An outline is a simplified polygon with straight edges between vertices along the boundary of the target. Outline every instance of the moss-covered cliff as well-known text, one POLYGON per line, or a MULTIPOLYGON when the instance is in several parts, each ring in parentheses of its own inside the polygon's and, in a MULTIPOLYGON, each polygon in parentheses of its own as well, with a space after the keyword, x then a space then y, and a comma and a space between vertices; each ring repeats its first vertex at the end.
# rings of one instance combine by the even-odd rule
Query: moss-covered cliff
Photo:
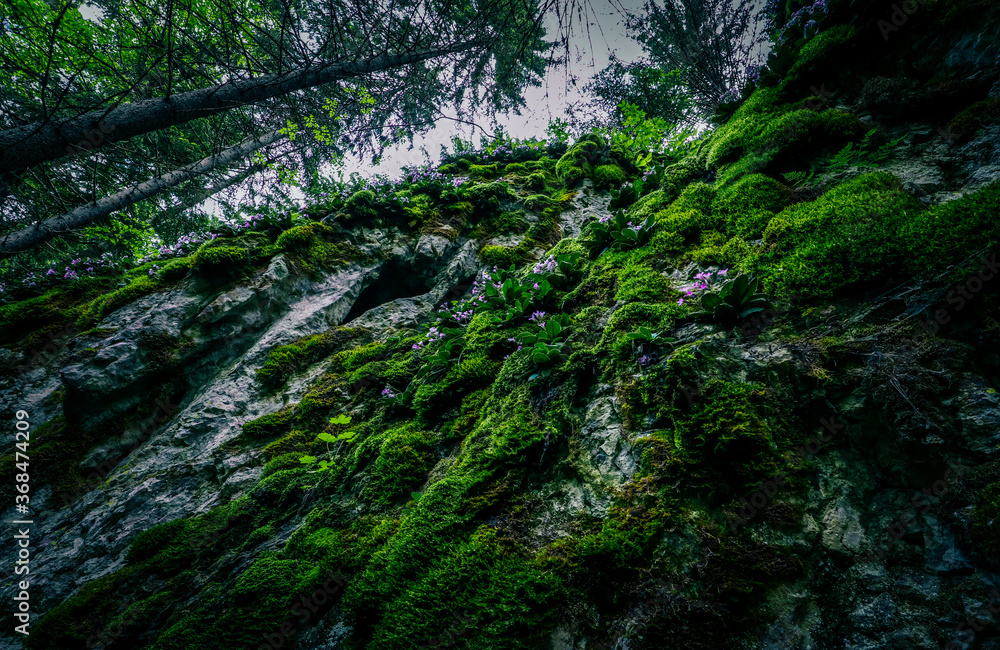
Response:
MULTIPOLYGON (((255 648, 919 648, 996 646, 1000 579, 1000 329, 997 322, 1000 148, 997 8, 927 1, 885 39, 893 7, 879 3, 839 13, 805 44, 781 49, 730 116, 687 152, 640 169, 631 153, 595 135, 565 145, 457 155, 391 193, 362 190, 339 205, 310 206, 314 224, 220 236, 163 262, 55 286, 42 295, 0 307, 4 408, 31 412, 36 605, 47 612, 24 642, 30 648, 250 649, 255 648)), ((13 502, 14 450, 3 458, 3 489, 13 502)))

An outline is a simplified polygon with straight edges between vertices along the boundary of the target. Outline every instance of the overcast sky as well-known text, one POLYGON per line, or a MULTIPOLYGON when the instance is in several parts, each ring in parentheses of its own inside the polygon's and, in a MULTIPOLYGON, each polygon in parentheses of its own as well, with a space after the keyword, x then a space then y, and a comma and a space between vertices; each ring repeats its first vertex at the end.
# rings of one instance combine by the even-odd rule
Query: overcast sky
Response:
MULTIPOLYGON (((585 26, 576 21, 570 41, 570 60, 568 66, 553 66, 548 69, 540 87, 527 89, 525 96, 527 108, 522 110, 520 115, 499 116, 498 121, 510 135, 518 138, 543 137, 549 121, 556 118, 566 118, 565 106, 584 98, 582 88, 599 71, 608 65, 612 51, 622 61, 632 61, 641 58, 642 52, 639 44, 627 36, 620 8, 636 11, 642 6, 642 0, 622 0, 613 4, 610 0, 590 0, 592 12, 585 26), (577 79, 575 87, 568 81, 571 75, 577 79)), ((414 148, 409 150, 405 147, 387 151, 378 167, 353 158, 345 162, 345 175, 355 170, 365 176, 382 172, 392 177, 398 177, 403 166, 421 164, 425 159, 419 147, 424 146, 434 162, 438 161, 442 144, 450 147, 452 135, 456 134, 478 145, 482 132, 473 127, 442 119, 438 125, 423 137, 414 139, 414 148)), ((551 13, 546 20, 547 40, 553 40, 557 30, 556 18, 551 13)), ((490 125, 484 121, 481 126, 492 132, 490 125)))

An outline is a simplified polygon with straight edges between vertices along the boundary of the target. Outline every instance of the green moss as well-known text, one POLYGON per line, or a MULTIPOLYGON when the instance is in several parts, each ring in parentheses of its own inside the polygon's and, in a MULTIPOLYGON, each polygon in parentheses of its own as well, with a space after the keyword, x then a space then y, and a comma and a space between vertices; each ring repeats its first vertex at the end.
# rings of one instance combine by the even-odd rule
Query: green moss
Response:
POLYGON ((377 217, 378 213, 376 209, 377 201, 375 194, 369 190, 361 190, 351 195, 345 203, 345 209, 353 216, 363 219, 373 219, 377 217))
POLYGON ((956 200, 934 206, 926 211, 911 212, 902 224, 898 237, 899 244, 906 247, 911 272, 932 278, 948 266, 966 258, 970 250, 995 250, 1000 244, 1000 228, 996 216, 1000 211, 1000 182, 995 182, 981 190, 956 200))
POLYGON ((505 212, 482 221, 473 233, 474 238, 479 239, 485 239, 496 235, 515 234, 521 234, 528 230, 529 226, 524 211, 516 211, 514 212, 505 212))
POLYGON ((247 248, 235 246, 224 246, 208 247, 202 246, 194 256, 192 268, 195 272, 205 276, 224 276, 241 275, 249 265, 250 260, 247 248))
POLYGON ((548 188, 548 179, 545 173, 541 172, 534 172, 529 175, 526 181, 527 188, 536 192, 542 192, 548 188))
POLYGON ((6 342, 20 340, 22 349, 29 350, 33 348, 43 349, 62 333, 69 334, 75 331, 72 326, 67 327, 63 324, 72 319, 81 311, 87 309, 82 304, 98 299, 118 282, 118 278, 82 278, 78 281, 56 286, 39 296, 0 306, 0 342, 6 342))
POLYGON ((505 166, 503 170, 504 175, 514 174, 521 175, 528 175, 528 170, 527 166, 523 163, 510 163, 505 166))
POLYGON ((627 178, 625 172, 617 165, 613 164, 599 165, 594 171, 594 178, 595 186, 599 189, 619 188, 626 182, 627 178))
POLYGON ((1000 119, 1000 99, 990 98, 971 105, 961 111, 948 123, 947 130, 955 141, 960 142, 967 141, 980 130, 988 125, 997 123, 1000 119))
MULTIPOLYGON (((278 440, 267 445, 263 451, 265 457, 269 462, 281 456, 294 453, 295 457, 295 463, 298 464, 298 457, 313 450, 312 439, 302 431, 294 430, 278 440)), ((282 467, 282 469, 287 469, 290 467, 282 467)), ((272 469, 272 473, 276 470, 272 469)))
POLYGON ((373 465, 371 473, 372 482, 369 493, 375 502, 384 506, 394 503, 402 497, 406 497, 424 481, 429 470, 436 460, 433 450, 435 435, 429 432, 417 430, 411 427, 405 427, 391 430, 385 434, 378 449, 378 456, 373 465))
POLYGON ((513 264, 517 265, 522 263, 528 259, 527 247, 522 244, 516 247, 509 247, 493 245, 483 247, 479 252, 479 258, 482 263, 491 266, 495 266, 499 268, 508 268, 513 264))
POLYGON ((524 204, 527 209, 536 212, 540 212, 553 205, 552 199, 546 195, 542 194, 536 194, 528 196, 524 200, 524 204))
POLYGON ((194 265, 194 255, 171 260, 162 266, 157 273, 160 279, 166 282, 173 282, 181 279, 185 277, 194 265))
POLYGON ((498 164, 493 164, 480 165, 474 164, 469 167, 468 171, 471 176, 484 179, 497 179, 501 174, 498 164))
POLYGON ((723 221, 727 232, 740 235, 749 239, 757 239, 762 237, 767 224, 774 215, 789 205, 791 197, 789 190, 777 181, 761 174, 750 174, 718 193, 711 207, 713 214, 723 221))
POLYGON ((924 219, 925 207, 905 191, 894 175, 878 172, 859 177, 828 192, 814 202, 794 205, 786 209, 772 219, 764 234, 765 247, 748 260, 748 265, 763 274, 772 290, 807 296, 827 295, 850 286, 870 285, 890 279, 902 269, 912 243, 901 238, 911 221, 924 219))
POLYGON ((474 204, 480 206, 497 204, 501 200, 510 199, 516 196, 505 182, 492 182, 490 183, 480 183, 472 186, 466 190, 465 194, 468 200, 474 204))
POLYGON ((666 332, 672 329, 676 321, 686 315, 686 310, 675 303, 648 303, 634 302, 625 305, 616 310, 609 320, 601 340, 623 342, 625 333, 637 331, 640 326, 648 327, 654 332, 666 332))
POLYGON ((453 164, 445 164, 438 167, 437 171, 440 173, 454 175, 460 173, 461 171, 457 165, 453 164))
POLYGON ((126 286, 98 298, 94 300, 81 310, 78 323, 98 323, 108 315, 144 296, 163 288, 163 286, 158 280, 145 275, 136 279, 126 286))
POLYGON ((286 407, 279 411, 245 422, 242 426, 242 433, 246 436, 257 439, 276 437, 288 431, 293 418, 294 412, 291 407, 286 407))
POLYGON ((319 222, 315 222, 308 224, 291 228, 280 234, 276 242, 277 248, 288 253, 293 262, 309 273, 321 268, 326 268, 349 261, 350 257, 344 247, 325 241, 332 231, 329 227, 319 222))
POLYGON ((257 378, 262 383, 269 386, 282 386, 292 376, 364 334, 363 330, 344 328, 335 328, 330 331, 301 338, 286 345, 276 347, 269 352, 263 367, 256 371, 257 378))
POLYGON ((624 267, 619 275, 618 289, 614 299, 623 302, 640 302, 651 303, 668 301, 672 299, 676 293, 671 287, 664 275, 647 265, 638 263, 631 263, 624 267))

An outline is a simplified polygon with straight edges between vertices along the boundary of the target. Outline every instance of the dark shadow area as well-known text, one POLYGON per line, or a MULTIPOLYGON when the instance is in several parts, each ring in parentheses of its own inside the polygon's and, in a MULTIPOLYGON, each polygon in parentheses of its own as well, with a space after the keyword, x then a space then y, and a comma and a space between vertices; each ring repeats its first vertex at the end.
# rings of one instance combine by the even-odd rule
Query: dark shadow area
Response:
POLYGON ((422 274, 416 271, 411 264, 397 261, 391 261, 384 266, 378 278, 363 290, 340 325, 346 324, 373 308, 397 299, 414 297, 427 293, 431 288, 422 274))

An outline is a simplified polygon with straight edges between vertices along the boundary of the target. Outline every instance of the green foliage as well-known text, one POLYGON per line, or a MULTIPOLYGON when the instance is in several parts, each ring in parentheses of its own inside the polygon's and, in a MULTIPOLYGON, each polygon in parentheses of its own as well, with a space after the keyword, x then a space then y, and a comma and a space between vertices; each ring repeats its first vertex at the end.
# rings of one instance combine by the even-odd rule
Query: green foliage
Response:
POLYGON ((629 216, 627 212, 620 210, 612 215, 592 223, 590 229, 590 235, 586 241, 592 259, 596 259, 609 250, 627 250, 646 245, 649 241, 657 224, 655 219, 651 216, 642 221, 629 216))
POLYGON ((718 291, 707 291, 700 296, 702 311, 692 312, 691 317, 709 317, 721 323, 732 324, 737 320, 746 318, 767 308, 769 303, 766 295, 758 292, 758 280, 750 276, 744 275, 737 275, 724 281, 718 291))

